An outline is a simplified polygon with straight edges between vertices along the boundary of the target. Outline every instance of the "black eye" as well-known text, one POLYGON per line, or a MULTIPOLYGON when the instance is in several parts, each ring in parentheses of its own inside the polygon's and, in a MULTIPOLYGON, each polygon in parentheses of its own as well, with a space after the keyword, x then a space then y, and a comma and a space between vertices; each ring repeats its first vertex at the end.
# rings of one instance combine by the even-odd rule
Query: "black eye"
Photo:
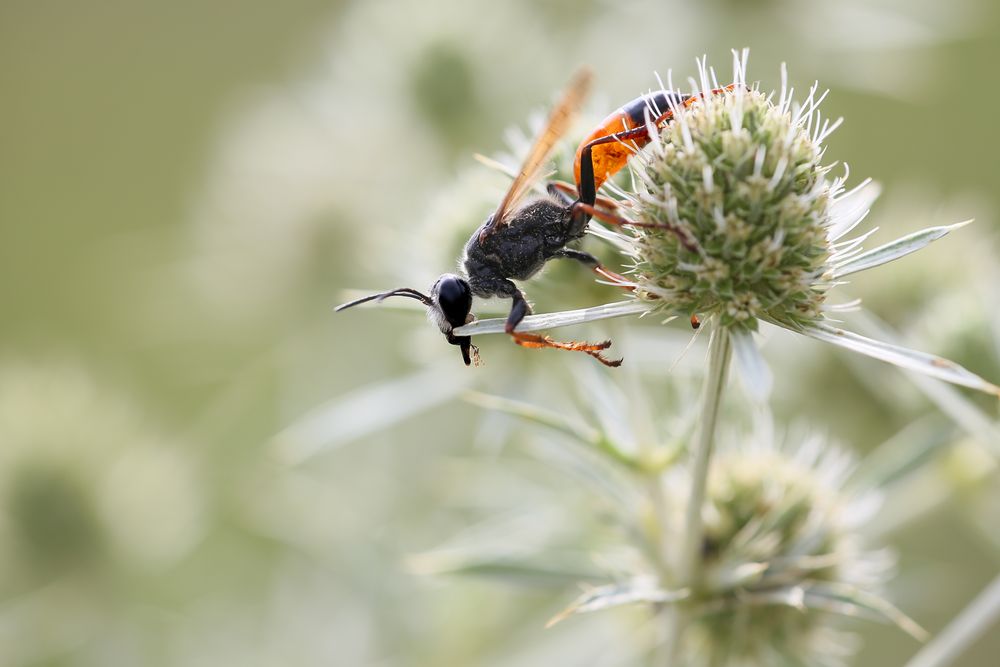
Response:
POLYGON ((472 303, 471 289, 465 280, 455 277, 447 277, 440 281, 437 292, 439 306, 449 323, 454 327, 458 327, 464 325, 467 316, 471 309, 472 303))

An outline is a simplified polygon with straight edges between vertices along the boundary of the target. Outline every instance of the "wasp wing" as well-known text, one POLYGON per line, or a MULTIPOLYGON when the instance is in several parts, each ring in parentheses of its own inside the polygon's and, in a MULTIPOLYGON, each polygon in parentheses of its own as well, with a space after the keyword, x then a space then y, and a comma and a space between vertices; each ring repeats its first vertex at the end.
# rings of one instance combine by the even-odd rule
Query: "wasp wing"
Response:
POLYGON ((581 105, 589 90, 592 79, 592 72, 585 68, 576 72, 558 103, 552 111, 545 126, 531 148, 519 172, 489 222, 480 233, 480 241, 508 222, 518 203, 527 192, 531 190, 554 146, 569 128, 574 113, 581 105))

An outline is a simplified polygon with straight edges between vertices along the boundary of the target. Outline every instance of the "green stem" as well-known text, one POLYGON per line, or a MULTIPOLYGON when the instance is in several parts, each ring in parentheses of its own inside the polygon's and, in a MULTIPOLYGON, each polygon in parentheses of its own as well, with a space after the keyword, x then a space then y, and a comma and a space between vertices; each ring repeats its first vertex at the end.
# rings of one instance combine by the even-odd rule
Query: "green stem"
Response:
MULTIPOLYGON (((667 504, 663 490, 663 473, 656 473, 649 481, 649 492, 655 519, 651 537, 656 551, 655 555, 658 566, 658 574, 665 587, 671 582, 669 567, 668 545, 666 539, 669 530, 667 504)), ((657 619, 664 618, 659 627, 661 632, 656 641, 652 662, 653 665, 672 665, 671 649, 673 645, 675 608, 673 604, 663 604, 654 607, 657 619)))
POLYGON ((719 325, 714 328, 709 345, 708 360, 708 374, 703 394, 698 438, 695 444, 694 459, 691 471, 691 488, 685 518, 685 530, 677 577, 683 586, 696 586, 701 574, 700 569, 701 561, 699 557, 703 540, 703 525, 702 512, 712 451, 714 444, 718 415, 731 354, 731 343, 728 329, 719 325))
POLYGON ((1000 576, 997 576, 979 595, 932 640, 924 646, 916 656, 906 663, 906 667, 942 667, 951 663, 996 623, 1000 620, 1000 576))
MULTIPOLYGON (((691 488, 686 510, 684 532, 675 585, 697 589, 701 576, 701 554, 704 530, 702 513, 720 406, 731 355, 731 341, 728 329, 717 324, 712 331, 708 355, 708 372, 703 393, 698 435, 693 451, 694 458, 691 468, 691 488)), ((679 641, 687 621, 681 609, 676 607, 667 610, 665 633, 667 659, 657 661, 664 666, 676 664, 679 641)))

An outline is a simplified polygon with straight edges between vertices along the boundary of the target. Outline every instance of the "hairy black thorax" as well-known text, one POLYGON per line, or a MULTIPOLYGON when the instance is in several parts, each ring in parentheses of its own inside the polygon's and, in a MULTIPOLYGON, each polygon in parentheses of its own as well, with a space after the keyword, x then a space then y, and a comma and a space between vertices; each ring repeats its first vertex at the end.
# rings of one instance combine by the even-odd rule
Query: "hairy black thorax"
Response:
POLYGON ((585 232, 585 226, 581 229, 574 229, 570 209, 549 199, 540 199, 526 205, 515 213, 511 220, 480 242, 481 227, 471 237, 465 248, 463 265, 475 295, 480 297, 509 296, 509 279, 527 280, 537 273, 543 266, 569 243, 582 237, 585 232))

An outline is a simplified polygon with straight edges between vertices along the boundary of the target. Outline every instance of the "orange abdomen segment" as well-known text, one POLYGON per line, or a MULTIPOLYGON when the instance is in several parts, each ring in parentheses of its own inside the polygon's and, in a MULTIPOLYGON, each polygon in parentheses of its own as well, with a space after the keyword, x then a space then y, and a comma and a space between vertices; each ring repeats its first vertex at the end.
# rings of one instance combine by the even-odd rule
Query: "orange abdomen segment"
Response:
MULTIPOLYGON (((605 181, 624 167, 634 151, 619 141, 613 141, 592 147, 592 159, 594 170, 594 186, 597 191, 605 181)), ((584 139, 577 150, 574 165, 574 179, 579 185, 581 174, 581 163, 583 150, 589 143, 597 139, 639 127, 641 122, 637 124, 626 111, 631 104, 617 110, 604 119, 599 126, 584 139)), ((645 133, 631 141, 640 148, 649 142, 649 136, 645 133)))
MULTIPOLYGON (((587 189, 581 182, 581 164, 586 147, 596 141, 617 134, 624 136, 591 146, 594 181, 594 194, 612 176, 625 166, 636 149, 640 149, 649 143, 650 137, 645 128, 647 109, 656 127, 661 128, 673 117, 672 108, 689 106, 703 96, 667 91, 661 91, 637 98, 615 111, 602 121, 598 127, 583 140, 577 150, 574 165, 574 175, 580 193, 587 189)), ((711 90, 711 94, 721 94, 734 90, 737 84, 730 84, 724 88, 711 90)))

